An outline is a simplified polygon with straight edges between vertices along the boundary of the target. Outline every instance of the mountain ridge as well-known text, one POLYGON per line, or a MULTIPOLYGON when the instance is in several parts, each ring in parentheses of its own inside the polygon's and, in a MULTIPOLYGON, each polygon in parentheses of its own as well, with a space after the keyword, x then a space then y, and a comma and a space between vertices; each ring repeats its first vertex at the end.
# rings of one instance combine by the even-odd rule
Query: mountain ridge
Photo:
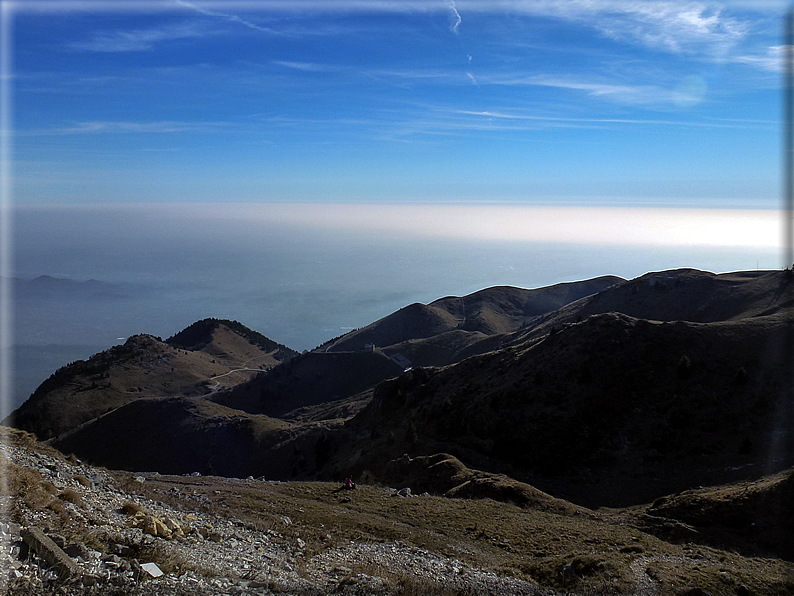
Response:
MULTIPOLYGON (((769 472, 763 465, 778 457, 777 470, 791 464, 788 451, 775 455, 776 414, 784 378, 779 369, 793 303, 791 272, 738 272, 721 274, 682 269, 647 274, 631 281, 608 277, 529 290, 498 286, 463 297, 444 297, 426 305, 414 304, 310 352, 270 366, 231 368, 231 361, 219 364, 228 350, 206 341, 212 333, 257 348, 229 327, 204 319, 174 341, 180 346, 201 347, 202 379, 194 393, 168 396, 141 392, 145 400, 127 399, 112 416, 82 420, 85 426, 69 434, 50 432, 53 443, 101 465, 104 445, 127 432, 134 439, 135 428, 121 428, 125 410, 147 434, 154 425, 173 430, 191 417, 197 432, 224 438, 211 449, 197 447, 194 467, 204 469, 217 452, 255 453, 246 466, 212 464, 212 469, 256 476, 266 473, 282 479, 328 479, 351 474, 378 478, 387 463, 407 452, 420 457, 443 452, 486 474, 503 474, 557 497, 588 506, 630 505, 701 485, 742 480, 769 472), (282 421, 256 437, 240 428, 261 428, 266 417, 282 421), (362 341, 378 337, 401 341, 390 345, 361 345, 362 341), (213 407, 231 408, 235 414, 208 416, 213 407), (195 399, 207 401, 199 416, 195 399), (168 417, 157 414, 168 403, 168 417)), ((151 345, 189 357, 197 353, 149 337, 151 345)), ((148 450, 146 458, 135 460, 137 469, 157 468, 156 450, 148 450)), ((186 461, 171 472, 192 473, 186 461)))

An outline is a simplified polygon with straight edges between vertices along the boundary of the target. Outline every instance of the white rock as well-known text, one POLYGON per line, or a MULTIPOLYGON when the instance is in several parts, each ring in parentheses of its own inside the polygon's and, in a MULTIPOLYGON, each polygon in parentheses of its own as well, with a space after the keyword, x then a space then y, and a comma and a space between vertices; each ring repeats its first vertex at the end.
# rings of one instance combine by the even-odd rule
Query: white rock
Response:
POLYGON ((159 577, 163 575, 163 572, 154 562, 147 563, 141 564, 141 568, 149 574, 153 578, 159 577))

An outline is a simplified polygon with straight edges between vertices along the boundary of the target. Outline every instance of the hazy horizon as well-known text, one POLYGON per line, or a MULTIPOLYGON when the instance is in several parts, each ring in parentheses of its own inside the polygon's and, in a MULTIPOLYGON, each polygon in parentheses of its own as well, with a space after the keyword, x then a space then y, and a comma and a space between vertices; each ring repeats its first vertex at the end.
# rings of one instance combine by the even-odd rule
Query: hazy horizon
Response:
MULTIPOLYGON (((14 317, 17 372, 15 404, 59 366, 122 342, 131 334, 148 333, 166 338, 203 317, 234 319, 280 343, 300 351, 367 324, 413 302, 428 302, 449 295, 463 295, 498 284, 530 288, 606 275, 632 278, 653 270, 690 267, 716 272, 780 268, 776 213, 745 211, 746 237, 737 237, 735 213, 718 211, 636 210, 638 220, 664 217, 682 227, 682 235, 666 234, 676 243, 653 244, 654 237, 643 238, 641 222, 632 227, 630 235, 596 243, 580 229, 580 240, 547 234, 546 226, 560 217, 559 211, 536 207, 510 208, 456 205, 432 206, 433 219, 426 221, 428 206, 377 206, 284 206, 274 210, 255 205, 196 205, 182 210, 171 205, 16 208, 14 276, 28 280, 43 275, 79 281, 93 279, 104 283, 99 295, 78 291, 29 294, 16 301, 14 317), (517 237, 511 225, 544 217, 538 239, 517 237), (449 222, 459 226, 457 236, 450 233, 449 222), (502 226, 507 229, 503 240, 496 239, 502 226)), ((616 212, 589 210, 593 225, 616 212)), ((575 211, 566 214, 579 218, 578 229, 583 215, 575 211)))

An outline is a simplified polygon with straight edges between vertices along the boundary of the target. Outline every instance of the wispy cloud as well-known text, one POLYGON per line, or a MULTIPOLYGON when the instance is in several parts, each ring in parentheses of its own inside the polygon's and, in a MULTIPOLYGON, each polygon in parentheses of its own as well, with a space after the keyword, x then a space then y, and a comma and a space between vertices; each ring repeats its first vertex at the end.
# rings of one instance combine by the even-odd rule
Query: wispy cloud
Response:
POLYGON ((760 127, 774 129, 780 126, 780 122, 773 120, 727 119, 707 118, 694 120, 690 119, 674 120, 670 119, 624 118, 583 118, 560 116, 553 116, 513 112, 507 110, 487 111, 457 110, 458 114, 493 123, 504 122, 512 123, 516 122, 540 123, 549 126, 575 126, 588 127, 606 125, 670 126, 681 127, 706 128, 756 128, 760 127))
POLYGON ((786 46, 781 45, 766 47, 766 52, 752 55, 742 55, 736 56, 731 60, 734 62, 748 65, 760 68, 767 71, 779 73, 783 71, 783 52, 786 46))
POLYGON ((409 84, 472 84, 479 86, 526 86, 556 88, 582 93, 590 97, 628 105, 641 106, 662 106, 673 105, 681 107, 691 106, 700 102, 707 96, 707 82, 695 75, 688 75, 677 79, 670 77, 670 86, 666 87, 659 84, 649 84, 614 82, 606 78, 597 81, 594 76, 574 74, 527 74, 514 72, 509 74, 480 71, 476 77, 468 70, 463 76, 459 73, 441 70, 423 69, 371 71, 364 73, 380 80, 392 79, 409 84))
POLYGON ((553 0, 458 0, 458 6, 472 12, 487 12, 506 11, 524 15, 557 19, 571 22, 597 30, 603 35, 619 41, 638 44, 655 49, 676 53, 705 51, 713 55, 720 55, 731 49, 745 37, 752 27, 753 20, 745 14, 741 16, 728 10, 724 2, 660 0, 569 0, 563 2, 553 0))
POLYGON ((230 1, 229 5, 253 10, 256 4, 263 10, 302 12, 308 9, 329 12, 386 12, 441 11, 449 13, 450 29, 457 34, 461 20, 460 11, 537 16, 571 21, 594 29, 611 38, 673 52, 699 52, 705 49, 713 53, 723 53, 744 38, 753 26, 753 17, 747 13, 778 16, 780 8, 780 1, 753 2, 733 0, 712 1, 670 0, 430 0, 423 1, 409 0, 292 0, 288 2, 279 0, 264 0, 259 3, 230 1))
POLYGON ((699 3, 647 2, 633 2, 625 8, 623 13, 612 17, 600 13, 593 25, 607 36, 620 40, 637 41, 644 45, 674 52, 698 52, 705 50, 715 55, 720 56, 731 50, 748 32, 750 24, 725 14, 721 8, 699 3))
MULTIPOLYGON (((723 57, 734 49, 753 32, 759 19, 777 18, 785 4, 779 0, 592 0, 269 0, 193 0, 174 0, 165 3, 158 0, 145 0, 104 2, 39 0, 20 4, 21 10, 33 9, 24 4, 34 5, 39 10, 56 10, 58 5, 92 7, 99 9, 131 10, 137 5, 140 11, 176 11, 188 9, 203 15, 272 35, 293 35, 260 24, 247 15, 267 14, 316 15, 327 14, 440 12, 448 14, 450 30, 457 35, 462 21, 461 12, 542 17, 570 22, 594 30, 611 39, 673 53, 704 54, 711 57, 723 57)), ((118 39, 118 47, 123 48, 123 39, 118 39)), ((140 43, 147 47, 145 37, 140 43)), ((134 48, 135 40, 127 43, 134 48)))
MULTIPOLYGON (((121 52, 144 51, 153 49, 157 44, 168 41, 195 38, 202 38, 213 35, 218 35, 222 32, 217 29, 213 29, 200 22, 194 21, 189 21, 178 24, 166 25, 128 31, 97 32, 92 39, 71 44, 72 49, 100 52, 121 52)), ((194 11, 205 16, 240 25, 254 30, 272 35, 286 36, 288 34, 260 25, 236 15, 219 12, 182 0, 174 0, 174 5, 194 11)), ((142 8, 148 5, 149 9, 154 8, 146 3, 142 3, 142 8)), ((81 4, 67 1, 64 4, 81 4)))
POLYGON ((565 89, 583 92, 592 97, 608 99, 621 103, 636 105, 660 105, 667 104, 684 105, 696 103, 703 99, 704 90, 697 90, 692 86, 683 86, 673 89, 667 89, 654 85, 631 85, 595 82, 580 80, 570 77, 560 77, 540 75, 526 78, 523 82, 528 85, 540 86, 565 89))
POLYGON ((305 72, 335 72, 341 69, 334 65, 305 62, 274 60, 272 64, 288 68, 305 72))
POLYGON ((210 33, 197 23, 181 23, 174 25, 167 25, 143 29, 128 31, 100 32, 95 34, 91 40, 72 43, 70 47, 74 49, 98 52, 126 52, 151 50, 156 44, 166 41, 204 37, 210 33))
POLYGON ((78 122, 71 126, 47 129, 29 130, 18 134, 34 136, 41 135, 99 134, 113 133, 160 134, 177 133, 189 131, 207 131, 227 129, 235 125, 228 122, 191 122, 169 121, 144 122, 124 121, 88 121, 86 122, 78 122))
MULTIPOLYGON (((266 126, 261 132, 268 134, 277 129, 315 137, 320 130, 328 133, 339 132, 346 144, 375 139, 391 142, 433 141, 449 137, 463 137, 485 133, 497 135, 522 134, 531 131, 545 131, 561 129, 597 130, 606 131, 616 129, 755 129, 776 130, 780 123, 773 121, 743 120, 722 120, 690 117, 649 119, 645 118, 577 117, 555 114, 553 109, 530 110, 498 109, 483 111, 449 108, 444 106, 427 104, 415 106, 398 111, 385 110, 356 117, 308 118, 261 114, 251 119, 266 126)), ((337 137, 334 144, 340 143, 337 137)))

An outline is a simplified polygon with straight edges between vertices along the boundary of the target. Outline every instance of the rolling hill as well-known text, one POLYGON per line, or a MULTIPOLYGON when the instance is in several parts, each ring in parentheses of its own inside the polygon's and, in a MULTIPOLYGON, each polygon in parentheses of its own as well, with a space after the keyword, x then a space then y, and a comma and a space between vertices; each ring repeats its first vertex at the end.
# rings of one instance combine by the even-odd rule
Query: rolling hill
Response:
POLYGON ((613 276, 604 276, 584 281, 566 283, 535 289, 525 289, 503 286, 488 288, 463 297, 452 296, 439 299, 427 305, 417 303, 410 305, 367 326, 349 333, 320 347, 325 352, 360 351, 368 345, 377 347, 390 356, 401 354, 413 364, 420 366, 440 366, 459 361, 468 347, 490 337, 503 335, 520 330, 542 315, 555 311, 567 304, 602 291, 626 280, 613 276))
POLYGON ((48 379, 4 422, 34 433, 41 439, 52 438, 132 401, 148 397, 206 395, 222 387, 236 385, 259 371, 273 367, 298 353, 269 340, 235 322, 210 319, 195 324, 166 341, 150 335, 134 335, 123 344, 99 353, 84 361, 77 361, 58 370, 48 379))

